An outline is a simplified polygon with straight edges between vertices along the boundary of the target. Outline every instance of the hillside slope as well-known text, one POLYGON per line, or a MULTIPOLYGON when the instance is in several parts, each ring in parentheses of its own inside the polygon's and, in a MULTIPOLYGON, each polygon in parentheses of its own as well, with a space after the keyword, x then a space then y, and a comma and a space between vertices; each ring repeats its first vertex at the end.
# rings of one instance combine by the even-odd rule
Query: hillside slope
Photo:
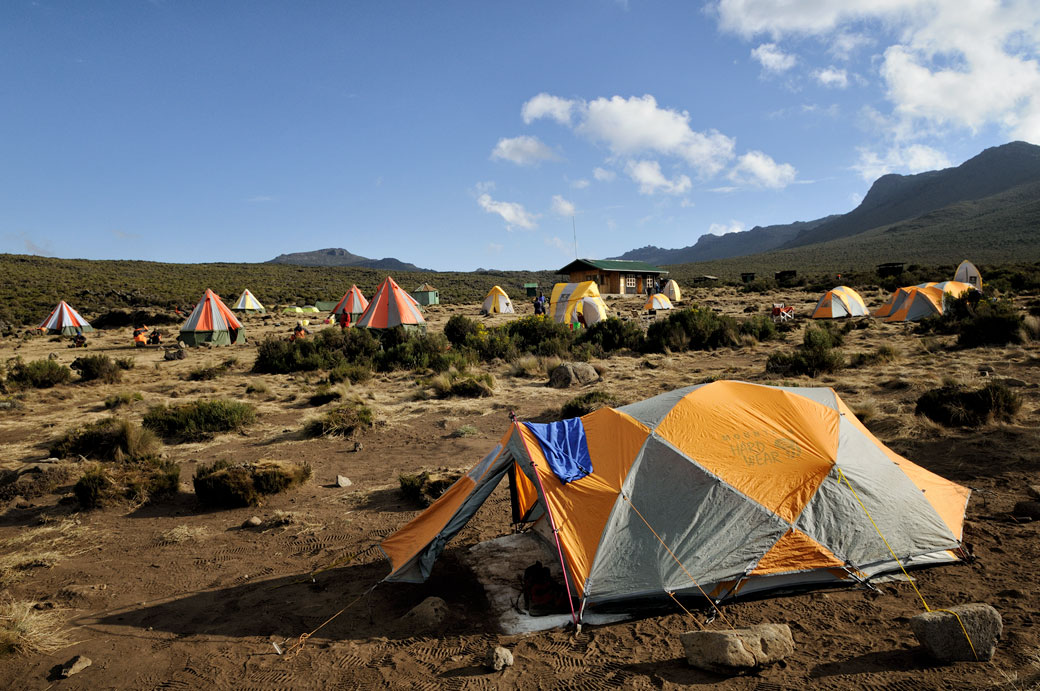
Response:
POLYGON ((284 264, 300 266, 348 266, 375 269, 386 271, 428 271, 417 266, 394 258, 372 259, 357 255, 341 248, 327 248, 319 250, 282 254, 264 263, 277 264, 284 264))

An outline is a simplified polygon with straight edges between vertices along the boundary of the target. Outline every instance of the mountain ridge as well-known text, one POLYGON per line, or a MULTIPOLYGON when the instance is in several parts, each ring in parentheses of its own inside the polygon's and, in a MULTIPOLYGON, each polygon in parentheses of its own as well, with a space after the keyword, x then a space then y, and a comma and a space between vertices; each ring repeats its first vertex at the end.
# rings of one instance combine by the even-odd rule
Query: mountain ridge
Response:
POLYGON ((275 264, 285 264, 301 266, 336 266, 366 268, 391 271, 431 271, 419 267, 414 264, 402 261, 391 257, 380 259, 373 259, 354 254, 343 248, 327 248, 318 250, 282 254, 264 263, 275 264))

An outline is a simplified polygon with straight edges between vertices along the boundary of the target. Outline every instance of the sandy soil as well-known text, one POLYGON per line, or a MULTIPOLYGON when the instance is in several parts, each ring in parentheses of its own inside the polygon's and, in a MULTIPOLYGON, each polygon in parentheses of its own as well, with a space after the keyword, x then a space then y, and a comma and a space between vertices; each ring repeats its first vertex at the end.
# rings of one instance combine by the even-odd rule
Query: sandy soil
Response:
MULTIPOLYGON (((507 363, 489 368, 499 384, 493 399, 423 401, 413 373, 379 375, 354 390, 372 406, 380 423, 363 437, 360 452, 351 440, 303 438, 302 423, 322 410, 306 404, 321 375, 274 376, 249 374, 258 336, 287 333, 295 319, 247 317, 250 344, 238 347, 190 350, 185 361, 164 362, 156 350, 133 350, 128 329, 99 333, 88 350, 137 360, 120 384, 72 384, 24 394, 21 408, 0 411, 0 461, 9 469, 48 457, 47 444, 70 426, 109 415, 101 401, 116 392, 141 392, 143 399, 120 411, 137 420, 150 405, 220 395, 249 400, 258 407, 259 420, 245 432, 162 449, 182 467, 180 496, 161 504, 79 512, 69 483, 18 508, 11 500, 0 515, 0 544, 7 553, 32 548, 51 551, 50 566, 22 570, 3 597, 52 603, 68 625, 74 644, 51 654, 4 658, 1 686, 29 689, 368 688, 673 688, 715 685, 727 689, 832 689, 1035 688, 1040 672, 1036 579, 1031 569, 1040 559, 1039 523, 1016 523, 1008 513, 1037 481, 1040 346, 1032 345, 964 351, 949 349, 949 339, 921 339, 897 324, 851 332, 845 352, 871 351, 884 342, 901 352, 898 362, 849 370, 814 382, 834 387, 853 408, 869 413, 869 426, 891 447, 933 471, 973 488, 965 539, 978 560, 917 572, 920 588, 932 608, 982 600, 993 604, 1004 617, 1005 634, 992 663, 938 665, 920 652, 906 621, 922 607, 907 583, 886 583, 876 592, 854 590, 819 591, 730 604, 723 610, 734 625, 786 621, 793 629, 798 650, 786 662, 753 676, 728 678, 693 670, 685 664, 677 634, 699 626, 682 612, 583 630, 579 635, 560 630, 522 636, 498 636, 489 625, 481 588, 458 562, 459 550, 509 531, 508 499, 503 485, 451 545, 426 585, 383 584, 357 601, 389 571, 377 550, 363 551, 418 514, 397 492, 398 473, 436 467, 466 468, 480 458, 507 428, 509 410, 531 419, 580 393, 547 388, 544 378, 514 378, 507 363), (274 497, 258 509, 204 511, 196 505, 190 483, 195 464, 219 459, 292 459, 312 464, 315 477, 301 489, 274 497), (912 416, 916 397, 949 376, 970 385, 985 382, 979 368, 1022 381, 1023 410, 1016 424, 950 431, 912 416), (446 599, 452 613, 438 630, 419 631, 401 617, 430 594, 446 599), (500 673, 487 673, 479 664, 488 647, 496 642, 512 649, 517 664, 500 673), (187 371, 231 357, 239 361, 230 373, 212 382, 186 382, 187 371), (277 656, 272 644, 311 631, 349 604, 292 658, 277 656), (55 681, 53 668, 77 654, 89 656, 94 665, 66 680, 55 681), (253 514, 268 520, 287 511, 291 522, 259 530, 239 527, 253 514), (246 395, 246 387, 261 381, 268 393, 246 395), (468 424, 478 433, 458 438, 452 433, 468 424), (336 475, 349 476, 352 487, 335 487, 336 475)), ((800 342, 800 328, 817 296, 791 289, 772 295, 741 295, 730 289, 695 289, 689 297, 734 316, 784 300, 803 317, 785 342, 677 356, 618 356, 598 362, 605 375, 599 387, 629 402, 713 377, 781 384, 763 371, 769 353, 800 342)), ((79 353, 47 338, 0 341, 0 357, 40 358, 52 353, 66 365, 79 353)), ((477 316, 478 305, 430 308, 431 328, 440 328, 454 312, 477 316)), ((640 306, 630 299, 610 304, 628 317, 640 306)), ((873 306, 887 296, 865 295, 873 306)), ((812 385, 805 377, 784 381, 812 385)))

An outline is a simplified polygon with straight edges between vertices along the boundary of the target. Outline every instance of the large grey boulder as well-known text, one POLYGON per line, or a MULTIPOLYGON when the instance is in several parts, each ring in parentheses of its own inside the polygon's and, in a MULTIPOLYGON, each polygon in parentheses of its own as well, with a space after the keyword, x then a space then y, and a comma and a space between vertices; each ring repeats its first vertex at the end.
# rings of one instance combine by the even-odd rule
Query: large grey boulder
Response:
POLYGON ((707 671, 729 674, 750 670, 784 659, 794 651, 794 644, 790 629, 786 624, 760 624, 749 628, 728 630, 687 632, 680 635, 680 640, 684 647, 688 664, 707 671))
POLYGON ((941 661, 987 661, 991 659, 1002 630, 1002 619, 996 609, 985 603, 970 603, 949 607, 947 612, 935 610, 917 615, 910 619, 910 626, 917 639, 929 654, 941 661))
POLYGON ((403 616, 401 620, 409 625, 412 630, 418 632, 436 630, 440 628, 448 617, 449 611, 447 604, 443 599, 434 596, 427 598, 403 616))
POLYGON ((555 388, 567 388, 577 385, 586 385, 597 381, 601 378, 593 366, 587 363, 573 362, 575 363, 564 363, 556 367, 550 374, 550 385, 555 388))

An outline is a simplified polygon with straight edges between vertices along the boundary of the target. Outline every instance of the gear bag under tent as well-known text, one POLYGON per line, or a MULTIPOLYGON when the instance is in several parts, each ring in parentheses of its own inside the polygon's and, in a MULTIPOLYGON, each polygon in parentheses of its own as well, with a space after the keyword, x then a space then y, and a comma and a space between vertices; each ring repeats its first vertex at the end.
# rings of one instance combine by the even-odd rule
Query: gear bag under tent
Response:
POLYGON ((425 582, 447 542, 467 524, 504 476, 510 478, 514 523, 528 524, 559 553, 571 602, 579 617, 603 604, 670 596, 707 596, 716 601, 779 588, 858 581, 900 568, 878 530, 907 567, 957 561, 969 490, 910 462, 882 444, 859 421, 832 389, 772 387, 733 381, 720 381, 673 391, 617 409, 603 408, 583 417, 546 424, 514 422, 493 449, 425 511, 380 544, 392 566, 387 581, 425 582))

